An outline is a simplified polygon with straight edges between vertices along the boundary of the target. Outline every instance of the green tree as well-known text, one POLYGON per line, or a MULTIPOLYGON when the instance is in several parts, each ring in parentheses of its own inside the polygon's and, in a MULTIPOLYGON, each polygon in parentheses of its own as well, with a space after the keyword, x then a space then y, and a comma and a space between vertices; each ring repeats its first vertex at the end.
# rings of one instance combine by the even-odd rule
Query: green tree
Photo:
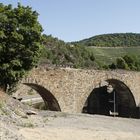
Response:
POLYGON ((66 43, 63 41, 53 37, 49 35, 50 36, 43 35, 43 43, 45 47, 44 48, 42 52, 42 56, 40 60, 40 64, 47 64, 52 65, 52 64, 72 66, 76 68, 91 68, 95 67, 95 58, 93 52, 89 50, 85 47, 81 45, 74 45, 67 43, 66 43))
POLYGON ((7 87, 12 88, 23 76, 26 72, 27 71, 33 68, 37 63, 40 55, 41 45, 41 36, 42 28, 38 21, 37 22, 38 17, 38 13, 27 6, 28 7, 21 6, 20 4, 15 8, 14 8, 10 5, 6 6, 1 3, 0 4, 0 86, 3 90, 7 90, 7 87))
POLYGON ((128 65, 129 67, 133 66, 135 61, 133 57, 128 55, 125 55, 123 58, 128 65))
POLYGON ((116 60, 116 64, 117 68, 122 69, 128 69, 128 66, 124 59, 120 57, 121 58, 117 58, 116 60))
POLYGON ((140 34, 138 33, 114 33, 112 34, 106 34, 94 36, 90 38, 85 39, 80 41, 74 42, 71 43, 74 44, 80 44, 86 46, 93 46, 108 47, 132 47, 136 46, 139 47, 140 45, 140 34))
POLYGON ((117 64, 113 63, 109 65, 109 68, 112 69, 116 69, 116 65, 117 64))

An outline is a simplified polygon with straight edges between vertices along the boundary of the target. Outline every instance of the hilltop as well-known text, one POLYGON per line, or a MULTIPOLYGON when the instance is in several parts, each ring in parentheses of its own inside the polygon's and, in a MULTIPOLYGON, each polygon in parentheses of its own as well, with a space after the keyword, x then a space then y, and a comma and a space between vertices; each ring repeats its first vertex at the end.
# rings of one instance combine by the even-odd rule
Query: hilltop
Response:
POLYGON ((89 38, 74 42, 71 43, 74 44, 75 44, 87 46, 91 46, 106 47, 136 47, 140 46, 140 34, 134 33, 113 33, 111 34, 105 34, 94 36, 89 38))
POLYGON ((124 55, 130 58, 133 64, 131 66, 127 66, 128 64, 125 65, 128 67, 121 67, 122 68, 126 68, 132 70, 139 70, 140 48, 140 34, 127 33, 125 34, 113 34, 101 35, 97 36, 77 42, 69 43, 67 43, 63 41, 53 37, 44 35, 44 39, 43 43, 45 47, 44 47, 39 64, 42 65, 46 64, 51 66, 55 65, 56 66, 70 66, 76 68, 85 68, 104 69, 108 69, 111 67, 108 65, 115 66, 115 68, 121 68, 117 63, 117 59, 124 59, 124 55), (125 44, 123 45, 120 44, 125 44), (129 45, 131 44, 132 46, 129 45), (94 45, 92 46, 89 45, 94 45))

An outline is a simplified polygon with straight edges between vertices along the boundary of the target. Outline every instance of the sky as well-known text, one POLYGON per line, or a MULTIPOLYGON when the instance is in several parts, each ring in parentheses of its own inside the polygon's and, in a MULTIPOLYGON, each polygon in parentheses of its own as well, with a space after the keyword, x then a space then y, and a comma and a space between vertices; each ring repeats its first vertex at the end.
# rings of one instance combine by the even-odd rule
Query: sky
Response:
POLYGON ((140 33, 140 0, 0 0, 0 3, 7 4, 12 4, 13 6, 17 6, 17 2, 19 2, 23 5, 27 6, 28 5, 30 6, 40 14, 39 17, 39 21, 42 26, 44 30, 44 34, 51 35, 67 42, 80 40, 101 34, 114 33, 129 33, 131 32, 136 33, 140 33))

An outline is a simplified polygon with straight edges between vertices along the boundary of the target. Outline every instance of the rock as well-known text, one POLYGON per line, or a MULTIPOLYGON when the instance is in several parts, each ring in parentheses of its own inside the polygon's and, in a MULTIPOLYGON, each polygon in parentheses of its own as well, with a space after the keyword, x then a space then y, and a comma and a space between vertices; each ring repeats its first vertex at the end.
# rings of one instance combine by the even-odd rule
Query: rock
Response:
POLYGON ((28 115, 37 115, 37 112, 30 110, 29 110, 25 113, 28 115))

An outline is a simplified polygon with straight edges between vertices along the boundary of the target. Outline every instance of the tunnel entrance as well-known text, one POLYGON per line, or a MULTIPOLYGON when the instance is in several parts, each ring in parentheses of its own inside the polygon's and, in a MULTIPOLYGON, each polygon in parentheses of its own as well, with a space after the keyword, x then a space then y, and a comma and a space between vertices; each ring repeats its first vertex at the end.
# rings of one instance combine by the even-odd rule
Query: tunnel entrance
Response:
POLYGON ((22 83, 25 85, 29 86, 30 88, 35 90, 42 98, 44 102, 42 105, 42 103, 38 103, 34 105, 36 109, 37 107, 40 108, 37 106, 43 105, 42 109, 53 111, 61 111, 60 107, 57 100, 56 99, 52 93, 45 88, 39 85, 31 83, 22 83))
POLYGON ((131 92, 127 86, 122 82, 118 80, 112 79, 108 79, 110 80, 107 80, 108 85, 102 86, 98 88, 93 89, 93 90, 87 99, 83 108, 82 112, 84 113, 93 114, 97 114, 110 116, 114 116, 132 118, 138 118, 138 114, 136 104, 133 96, 131 92))

